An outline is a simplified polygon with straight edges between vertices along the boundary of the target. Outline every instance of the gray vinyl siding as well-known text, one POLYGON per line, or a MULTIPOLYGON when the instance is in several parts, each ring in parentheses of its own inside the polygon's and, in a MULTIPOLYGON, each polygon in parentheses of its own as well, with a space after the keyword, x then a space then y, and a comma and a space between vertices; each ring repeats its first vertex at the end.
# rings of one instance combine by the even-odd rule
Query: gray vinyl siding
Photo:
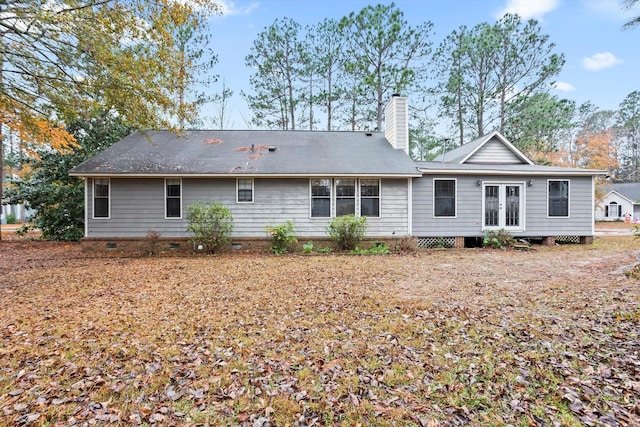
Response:
POLYGON ((413 224, 412 235, 419 237, 427 237, 480 236, 484 234, 482 226, 482 186, 477 185, 477 181, 506 182, 523 183, 525 206, 524 231, 512 233, 516 236, 542 237, 547 236, 588 236, 593 234, 592 177, 568 177, 551 176, 547 177, 533 176, 464 176, 454 177, 450 175, 427 175, 413 180, 413 224), (433 216, 433 179, 456 179, 457 186, 456 217, 437 218, 433 216), (547 216, 548 190, 548 179, 569 180, 569 217, 556 218, 547 216), (532 187, 527 185, 530 179, 534 179, 532 187))
MULTIPOLYGON (((293 221, 297 237, 326 237, 326 227, 332 218, 310 218, 310 190, 308 178, 254 178, 254 203, 236 203, 236 178, 182 178, 182 219, 165 219, 164 178, 111 178, 110 219, 93 219, 93 181, 89 178, 87 185, 87 205, 88 237, 143 237, 151 230, 159 232, 162 237, 188 237, 186 215, 186 207, 197 200, 215 200, 229 207, 234 219, 233 237, 266 237, 265 226, 278 225, 288 220, 293 221)), ((368 236, 379 237, 408 234, 408 179, 381 179, 380 218, 368 218, 368 236)))
POLYGON ((495 139, 488 142, 479 150, 470 157, 465 163, 481 163, 504 164, 521 164, 524 162, 519 158, 501 142, 495 139))

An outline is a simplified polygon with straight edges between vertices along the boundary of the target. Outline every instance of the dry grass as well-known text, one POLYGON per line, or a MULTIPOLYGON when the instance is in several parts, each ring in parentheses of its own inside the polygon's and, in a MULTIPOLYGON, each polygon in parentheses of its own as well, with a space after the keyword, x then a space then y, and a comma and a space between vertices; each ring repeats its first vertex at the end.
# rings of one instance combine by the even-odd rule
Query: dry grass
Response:
POLYGON ((629 236, 597 238, 594 245, 536 246, 534 251, 452 250, 388 256, 309 256, 231 255, 204 257, 117 258, 80 252, 77 245, 36 242, 3 242, 0 246, 0 424, 74 425, 89 423, 121 425, 407 425, 426 426, 449 425, 633 425, 640 421, 639 286, 619 269, 635 262, 639 243, 629 236))

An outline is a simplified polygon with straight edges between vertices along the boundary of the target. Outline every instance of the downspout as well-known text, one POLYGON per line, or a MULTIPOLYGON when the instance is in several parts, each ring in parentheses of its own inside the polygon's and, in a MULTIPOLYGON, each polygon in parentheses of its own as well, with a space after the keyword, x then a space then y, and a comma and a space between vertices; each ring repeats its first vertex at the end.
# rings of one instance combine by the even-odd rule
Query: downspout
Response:
POLYGON ((592 174, 592 201, 591 206, 592 204, 591 215, 592 218, 591 223, 592 227, 591 236, 595 236, 595 200, 596 202, 595 196, 596 176, 592 174))
POLYGON ((89 208, 88 203, 88 181, 87 177, 83 177, 84 183, 84 207, 85 205, 84 214, 84 233, 85 237, 88 237, 88 212, 89 208))
POLYGON ((413 235, 412 224, 412 190, 412 182, 413 178, 409 176, 408 181, 408 219, 407 224, 408 226, 407 235, 411 236, 413 235))

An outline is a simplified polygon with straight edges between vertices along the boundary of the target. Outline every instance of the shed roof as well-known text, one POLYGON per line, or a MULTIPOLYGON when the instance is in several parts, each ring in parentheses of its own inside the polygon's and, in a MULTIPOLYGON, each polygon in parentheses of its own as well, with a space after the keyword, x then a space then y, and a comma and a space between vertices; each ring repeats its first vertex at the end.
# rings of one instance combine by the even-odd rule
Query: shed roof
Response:
POLYGON ((195 130, 178 136, 168 131, 137 132, 130 135, 69 171, 72 176, 233 176, 241 175, 258 176, 399 176, 408 177, 421 175, 415 164, 404 151, 394 149, 381 133, 352 132, 291 131, 240 130, 195 130))

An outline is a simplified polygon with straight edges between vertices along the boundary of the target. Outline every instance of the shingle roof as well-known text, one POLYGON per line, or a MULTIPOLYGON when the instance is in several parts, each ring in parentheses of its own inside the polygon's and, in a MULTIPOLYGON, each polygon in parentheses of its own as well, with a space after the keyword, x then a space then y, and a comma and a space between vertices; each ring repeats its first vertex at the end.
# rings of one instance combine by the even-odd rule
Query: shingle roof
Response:
POLYGON ((518 158, 522 160, 522 162, 532 164, 530 160, 514 146, 501 134, 497 130, 470 142, 462 145, 436 157, 434 161, 442 162, 444 156, 444 162, 449 163, 464 163, 475 153, 479 150, 486 144, 494 138, 498 140, 518 158))
POLYGON ((615 183, 612 185, 612 189, 626 197, 635 203, 640 203, 640 182, 631 182, 629 183, 615 183))
POLYGON ((169 131, 156 131, 132 134, 71 170, 70 174, 76 176, 103 176, 204 175, 245 175, 288 176, 292 175, 311 176, 331 175, 420 176, 415 164, 404 151, 393 148, 381 133, 347 132, 238 130, 200 130, 186 132, 179 137, 169 131))

